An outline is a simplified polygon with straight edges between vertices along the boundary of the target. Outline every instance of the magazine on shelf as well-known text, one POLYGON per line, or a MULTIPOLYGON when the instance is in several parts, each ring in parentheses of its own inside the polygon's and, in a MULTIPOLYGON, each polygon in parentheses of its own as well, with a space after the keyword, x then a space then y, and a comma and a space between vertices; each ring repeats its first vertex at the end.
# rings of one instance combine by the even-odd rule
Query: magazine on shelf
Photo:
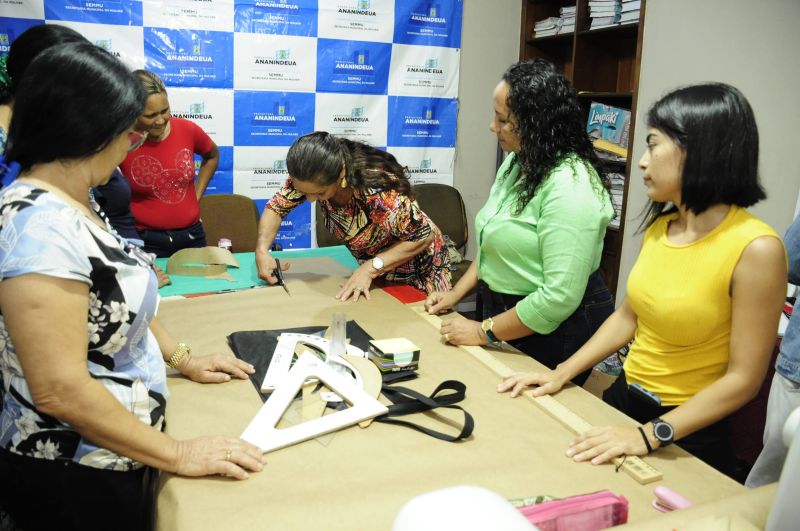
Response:
POLYGON ((630 121, 630 112, 631 111, 597 102, 591 102, 589 112, 586 129, 596 148, 616 154, 626 158, 629 139, 630 121))

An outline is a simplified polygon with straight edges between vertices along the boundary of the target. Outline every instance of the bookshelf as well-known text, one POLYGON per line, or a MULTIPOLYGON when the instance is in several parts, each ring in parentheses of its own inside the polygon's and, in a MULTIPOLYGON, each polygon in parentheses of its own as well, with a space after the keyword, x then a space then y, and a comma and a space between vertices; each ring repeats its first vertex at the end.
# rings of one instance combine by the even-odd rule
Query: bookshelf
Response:
MULTIPOLYGON (((641 57, 645 0, 641 0, 638 20, 632 23, 591 29, 589 0, 522 0, 521 10, 520 59, 543 58, 557 65, 574 85, 587 118, 591 101, 631 110, 629 139, 634 138, 637 95, 641 57), (534 38, 534 23, 550 17, 559 17, 561 7, 575 7, 575 31, 568 33, 562 33, 534 38)), ((638 160, 629 148, 627 158, 623 161, 606 163, 608 171, 623 174, 625 178, 619 228, 608 227, 606 234, 600 270, 612 294, 616 294, 625 222, 628 189, 631 172, 638 160)), ((634 144, 631 139, 628 147, 634 144)))

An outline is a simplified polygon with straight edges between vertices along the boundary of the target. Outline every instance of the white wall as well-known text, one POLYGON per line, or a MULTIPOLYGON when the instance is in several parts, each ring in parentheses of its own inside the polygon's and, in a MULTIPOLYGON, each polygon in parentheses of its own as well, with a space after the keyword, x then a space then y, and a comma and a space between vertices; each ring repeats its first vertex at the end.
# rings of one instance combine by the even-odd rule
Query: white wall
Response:
MULTIPOLYGON (((635 138, 633 145, 634 160, 638 161, 645 148, 645 115, 648 108, 664 93, 678 86, 707 81, 720 81, 734 85, 744 93, 754 110, 760 134, 760 176, 769 198, 750 209, 782 235, 793 218, 800 189, 800 165, 795 159, 798 150, 797 130, 800 123, 800 60, 797 55, 800 48, 800 0, 702 0, 647 0, 635 138)), ((639 167, 632 172, 627 199, 626 227, 621 262, 617 300, 621 300, 625 290, 626 280, 638 253, 642 236, 634 233, 640 221, 638 216, 647 201, 639 167)))
POLYGON ((462 42, 459 90, 459 108, 454 175, 454 186, 459 189, 465 201, 469 223, 468 259, 474 258, 476 249, 474 226, 474 219, 477 212, 484 204, 495 175, 497 142, 495 136, 487 129, 493 114, 492 92, 506 68, 519 59, 519 46, 521 7, 521 0, 465 0, 463 11, 462 42))

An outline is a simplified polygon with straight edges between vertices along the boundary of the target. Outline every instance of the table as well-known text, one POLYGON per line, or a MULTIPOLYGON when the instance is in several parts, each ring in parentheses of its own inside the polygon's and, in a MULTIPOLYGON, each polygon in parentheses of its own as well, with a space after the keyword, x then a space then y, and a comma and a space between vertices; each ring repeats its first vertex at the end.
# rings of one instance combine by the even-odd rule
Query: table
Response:
MULTIPOLYGON (((190 343, 196 352, 228 351, 225 337, 234 331, 272 329, 329 324, 334 311, 343 311, 375 338, 410 337, 421 349, 420 377, 406 385, 429 394, 442 380, 459 379, 467 385, 467 399, 461 404, 474 416, 476 425, 472 439, 459 443, 446 443, 406 428, 375 423, 364 431, 356 427, 337 432, 327 445, 309 441, 268 454, 265 470, 242 482, 221 478, 183 478, 162 474, 158 504, 158 530, 244 529, 390 529, 395 513, 413 496, 446 486, 469 484, 485 487, 509 499, 544 493, 560 497, 608 489, 629 499, 631 523, 658 515, 650 505, 654 485, 666 485, 698 504, 712 502, 742 493, 745 488, 674 446, 660 451, 645 459, 664 474, 663 481, 642 487, 627 475, 614 473, 612 466, 573 462, 563 455, 572 434, 525 398, 511 399, 495 392, 496 376, 462 350, 442 343, 436 330, 410 308, 382 291, 373 289, 370 302, 340 303, 333 298, 342 279, 322 276, 304 280, 287 276, 291 297, 279 289, 250 290, 198 298, 163 301, 158 315, 177 338, 190 343)), ((178 439, 208 434, 240 435, 262 403, 250 381, 236 381, 220 385, 200 385, 180 377, 171 377, 166 430, 178 439)), ((555 398, 593 424, 633 422, 584 390, 570 385, 555 398)), ((493 351, 499 360, 516 370, 534 370, 542 366, 520 353, 493 351)))

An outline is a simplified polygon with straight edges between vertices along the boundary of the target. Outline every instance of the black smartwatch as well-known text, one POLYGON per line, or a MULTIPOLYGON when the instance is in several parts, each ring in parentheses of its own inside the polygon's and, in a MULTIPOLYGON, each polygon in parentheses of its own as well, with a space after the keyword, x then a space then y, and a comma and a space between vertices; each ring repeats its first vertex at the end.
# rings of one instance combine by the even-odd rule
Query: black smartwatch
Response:
POLYGON ((660 446, 664 447, 671 445, 674 441, 674 429, 672 425, 658 417, 652 421, 654 437, 660 442, 660 446))

